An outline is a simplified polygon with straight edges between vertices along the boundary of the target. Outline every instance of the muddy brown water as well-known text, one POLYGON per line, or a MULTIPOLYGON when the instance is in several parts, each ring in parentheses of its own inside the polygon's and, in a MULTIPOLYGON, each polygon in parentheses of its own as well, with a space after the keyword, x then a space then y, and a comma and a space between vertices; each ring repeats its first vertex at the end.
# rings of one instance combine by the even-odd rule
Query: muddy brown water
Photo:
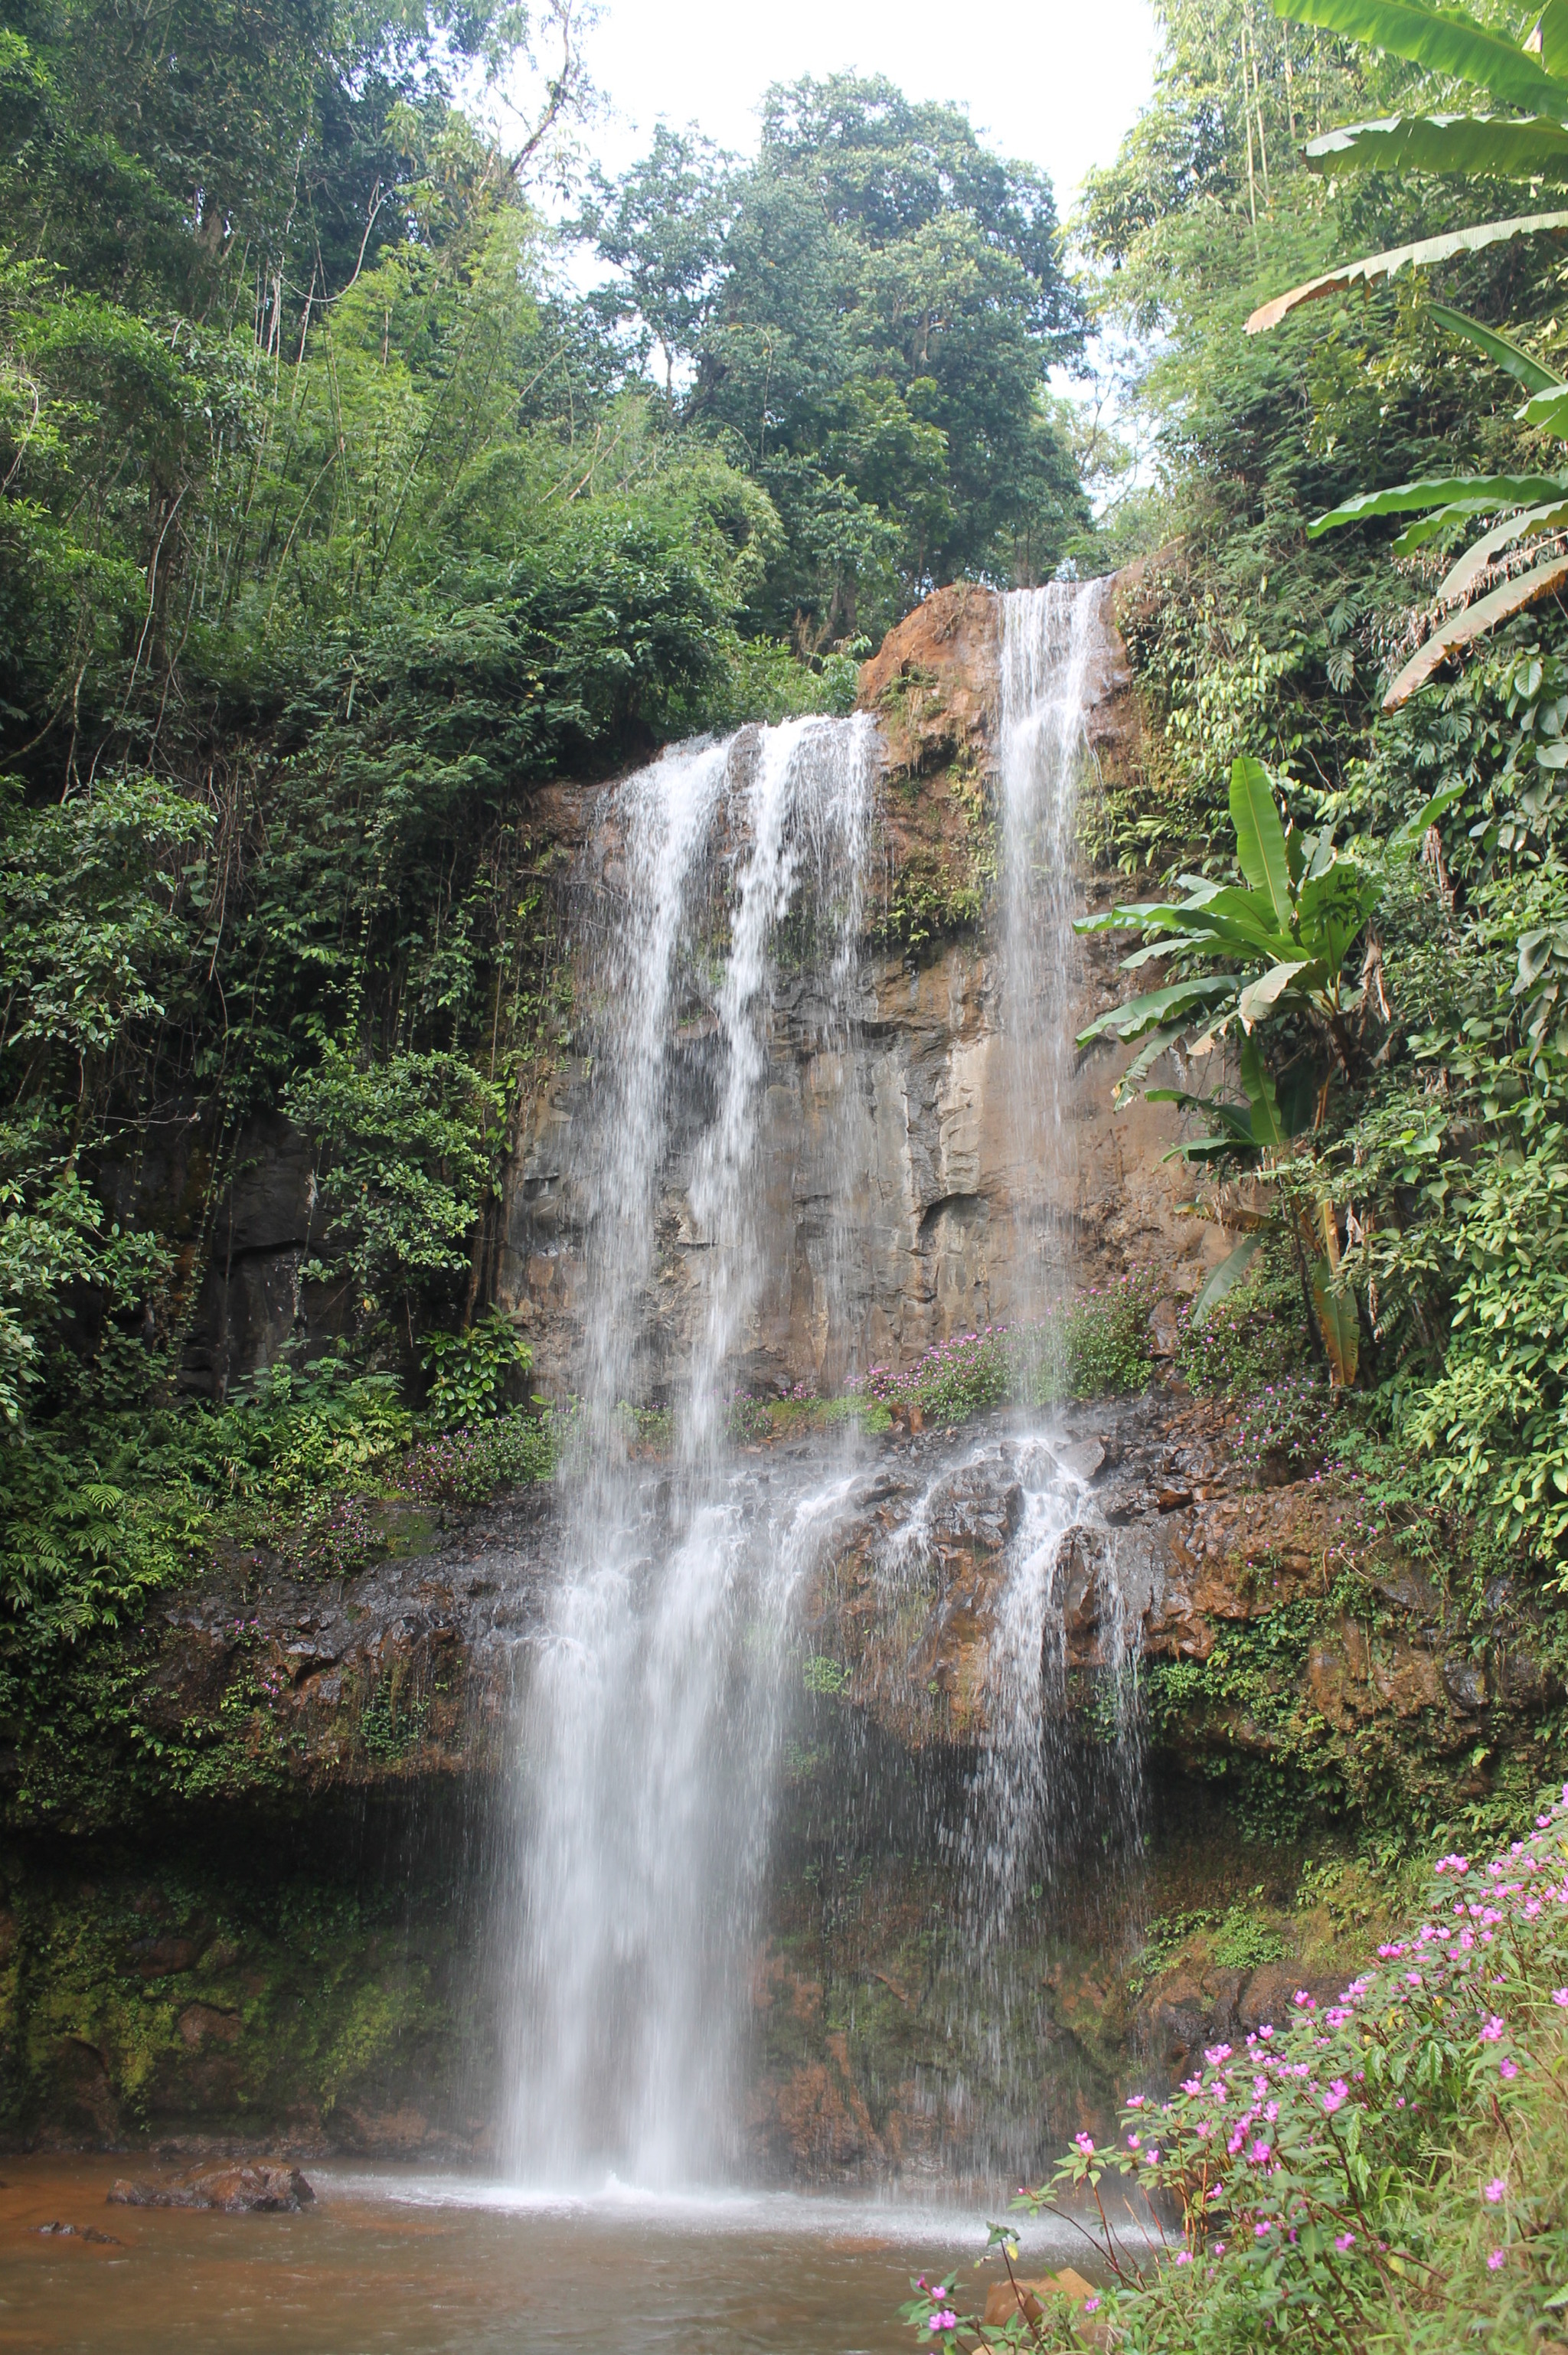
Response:
MULTIPOLYGON (((985 2249, 981 2211, 773 2193, 658 2200, 613 2187, 592 2200, 552 2199, 463 2179, 383 2169, 309 2167, 317 2204, 299 2214, 242 2216, 108 2206, 115 2177, 156 2171, 125 2158, 0 2158, 0 2350, 91 2350, 96 2355, 890 2355, 916 2342, 897 2314, 912 2274, 937 2264, 981 2297, 995 2264, 974 2270, 985 2249), (78 2227, 71 2235, 39 2231, 56 2222, 78 2227), (84 2227, 114 2237, 88 2242, 84 2227)), ((1068 2246, 1034 2238, 1027 2256, 1061 2263, 1068 2246)))

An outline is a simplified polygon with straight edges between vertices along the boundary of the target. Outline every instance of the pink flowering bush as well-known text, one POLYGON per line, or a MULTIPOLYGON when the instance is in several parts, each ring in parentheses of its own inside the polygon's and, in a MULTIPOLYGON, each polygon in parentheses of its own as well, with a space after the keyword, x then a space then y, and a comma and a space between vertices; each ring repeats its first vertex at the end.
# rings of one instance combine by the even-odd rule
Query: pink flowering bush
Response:
POLYGON ((916 1407, 932 1421, 955 1422, 1011 1401, 1043 1404, 1061 1397, 1089 1398, 1141 1390, 1149 1376, 1148 1316, 1161 1288, 1153 1272, 1137 1270, 1106 1286, 1073 1295, 1036 1325, 991 1324, 933 1345, 905 1368, 876 1366, 847 1385, 849 1394, 889 1407, 916 1407))
MULTIPOLYGON (((1437 1860, 1424 1913, 1327 2008, 1300 1998, 1277 2023, 1206 2050, 1203 2065, 1164 2102, 1136 2095, 1124 2105, 1119 2133, 1104 2144, 1082 2131, 1045 2187, 1019 2195, 1015 2209, 1068 2218, 1094 2239, 1104 2286, 1095 2320, 1103 2344, 1137 2355, 1212 2355, 1279 2345, 1342 2350, 1537 2349, 1562 2337, 1568 2297, 1568 1785, 1523 1837, 1488 1860, 1452 1853, 1437 1860)), ((1005 2328, 964 2320, 944 2333, 955 2347, 1036 2343, 1020 2318, 1005 2328)), ((993 2227, 992 2244, 1008 2248, 1017 2225, 993 2227)))

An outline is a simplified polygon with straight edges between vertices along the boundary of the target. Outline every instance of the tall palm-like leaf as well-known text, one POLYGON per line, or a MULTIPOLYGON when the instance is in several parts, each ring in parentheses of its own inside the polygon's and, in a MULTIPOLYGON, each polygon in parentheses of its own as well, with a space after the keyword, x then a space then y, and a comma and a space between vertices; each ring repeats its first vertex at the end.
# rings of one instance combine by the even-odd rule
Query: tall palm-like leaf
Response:
MULTIPOLYGON (((1568 0, 1549 0, 1522 48, 1456 9, 1427 7, 1418 0, 1272 0, 1278 14, 1407 59, 1439 76, 1469 82, 1517 113, 1399 115, 1339 127, 1309 142, 1305 160, 1318 171, 1408 169, 1568 187, 1568 0)), ((1312 535, 1379 516, 1406 512, 1415 518, 1394 545, 1406 554, 1475 517, 1501 517, 1449 570, 1438 594, 1445 608, 1471 594, 1495 563, 1506 566, 1531 541, 1568 528, 1568 474, 1561 474, 1434 478, 1353 497, 1315 520, 1312 535)), ((1304 304, 1413 268, 1434 267, 1499 242, 1568 230, 1568 212, 1548 210, 1477 225, 1345 263, 1288 291, 1252 314, 1249 334, 1269 329, 1304 304)), ((1564 581, 1568 564, 1550 556, 1449 617, 1404 666, 1384 697, 1386 709, 1404 702, 1446 657, 1564 581)), ((1521 421, 1568 443, 1568 385, 1510 337, 1442 304, 1431 314, 1444 330, 1477 349, 1518 381, 1530 397, 1521 421)))
MULTIPOLYGON (((1141 1042, 1116 1091, 1120 1103, 1169 1047, 1200 1056, 1232 1035, 1244 1102, 1152 1088, 1147 1100, 1176 1103, 1209 1124, 1174 1149, 1189 1163, 1280 1171, 1288 1159, 1291 1124, 1283 1114, 1264 1046, 1269 1028, 1291 1014, 1316 1028, 1348 1069, 1353 1050, 1352 1024, 1365 985, 1346 980, 1347 959, 1378 904, 1381 884, 1364 867, 1338 852, 1328 828, 1307 838, 1283 825, 1270 780, 1260 763, 1243 756, 1232 764, 1230 803, 1244 889, 1185 876, 1181 900, 1122 905, 1078 923, 1078 931, 1141 931, 1146 943, 1124 961, 1124 970, 1139 970, 1151 960, 1175 957, 1190 966, 1222 965, 1141 994, 1102 1014, 1078 1036, 1080 1050, 1108 1039, 1141 1042)), ((1339 1277, 1337 1231, 1331 1204, 1321 1203, 1315 1214, 1322 1240, 1307 1226, 1312 1303, 1334 1387, 1354 1384, 1359 1325, 1355 1301, 1339 1277)), ((1200 1319, 1243 1274, 1259 1243, 1256 1234, 1246 1237, 1206 1283, 1193 1313, 1200 1319)), ((1411 851, 1457 789, 1450 786, 1395 837, 1393 847, 1411 851)))

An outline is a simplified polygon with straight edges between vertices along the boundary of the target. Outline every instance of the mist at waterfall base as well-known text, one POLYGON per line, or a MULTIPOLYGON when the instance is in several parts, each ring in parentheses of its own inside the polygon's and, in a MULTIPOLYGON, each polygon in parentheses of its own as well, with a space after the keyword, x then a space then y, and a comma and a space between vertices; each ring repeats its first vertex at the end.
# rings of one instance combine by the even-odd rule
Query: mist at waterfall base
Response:
MULTIPOLYGON (((770 1888, 823 1869, 862 1891, 880 1855, 901 1858, 930 1891, 932 1966, 946 2030, 917 2074, 932 2131, 899 2172, 905 2188, 1011 2182, 1050 2155, 1049 2090, 1015 2060, 1048 2035, 1038 1965, 1015 1952, 1020 1916, 1050 1910, 1084 1857, 1098 1877, 1137 1848, 1130 1629, 1108 1674, 1115 1738, 1087 1746, 1072 1734, 1064 1693, 1061 1537, 1097 1517, 1040 1415, 1003 1433, 922 1444, 922 1478, 880 1540, 875 1573, 891 1610, 919 1559, 935 1498, 1001 1450, 1019 1500, 993 1640, 987 1732, 976 1747, 920 1769, 810 1682, 803 1604, 846 1522, 876 1491, 879 1451, 848 1422, 836 1438, 761 1450, 733 1444, 730 1410, 779 1214, 759 1184, 759 1149, 780 975, 806 978, 805 1049, 841 1075, 826 1197, 816 1205, 812 1265, 827 1385, 864 1362, 844 1245, 854 1188, 869 1160, 849 1050, 865 1010, 862 934, 872 891, 878 741, 870 720, 805 720, 675 748, 606 794, 581 881, 577 921, 578 1012, 593 1053, 581 1381, 584 1466, 565 1500, 560 1575, 545 1633, 517 1661, 515 1763, 495 1840, 493 1968, 500 1987, 499 2152, 508 2179, 557 2191, 629 2184, 654 2193, 761 2180, 780 2170, 759 2142, 749 2093, 757 2060, 754 1991, 770 1888), (678 1256, 689 1285, 675 1378, 650 1400, 655 1334, 670 1330, 667 1265, 678 1256), (667 1409, 670 1447, 660 1462, 628 1445, 627 1403, 667 1409), (685 1210, 679 1234, 658 1231, 672 1178, 685 1210), (816 1763, 804 1796, 793 1765, 805 1751, 816 1763)), ((998 780, 1001 861, 994 1019, 1008 1064, 1018 1219, 1041 1314, 1072 1279, 1072 1167, 1062 1108, 1084 680, 1103 615, 1103 583, 1020 592, 1002 602, 998 780)))

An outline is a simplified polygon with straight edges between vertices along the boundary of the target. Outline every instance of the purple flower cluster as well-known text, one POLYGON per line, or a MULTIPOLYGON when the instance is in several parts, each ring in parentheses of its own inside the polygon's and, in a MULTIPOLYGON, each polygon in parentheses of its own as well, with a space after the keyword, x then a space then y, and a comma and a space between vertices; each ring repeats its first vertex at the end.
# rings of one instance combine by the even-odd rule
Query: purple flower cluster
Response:
MULTIPOLYGON (((1123 2107, 1124 2146, 1099 2147, 1082 2131, 1047 2189, 1025 2196, 1031 2209, 1052 2206, 1058 2191, 1094 2186, 1106 2167, 1157 2186, 1183 2212, 1187 2256, 1268 2265, 1271 2296, 1284 2303, 1323 2294, 1313 2252, 1331 2244, 1339 2259, 1385 2274, 1403 2265, 1395 2203, 1380 2212, 1378 2193, 1346 2166, 1346 2151, 1359 2152, 1396 2186, 1451 2139, 1456 2119, 1477 2104, 1507 2125, 1497 2101, 1533 2072, 1559 2081, 1565 2056, 1553 2013, 1568 2010, 1568 1987, 1553 1986, 1568 1955, 1568 1785, 1560 1800, 1538 1818, 1533 1831, 1480 1870, 1456 1852, 1438 1859, 1429 1914, 1410 1934, 1378 1947, 1378 1962, 1320 2011, 1307 1989, 1296 1991, 1294 2020, 1279 2034, 1267 2024, 1246 2036, 1244 2051, 1221 2041, 1165 2104, 1135 2095, 1123 2107)), ((1508 2201, 1509 2178, 1497 2173, 1480 2190, 1489 2207, 1508 2201)), ((1488 2261, 1496 2271, 1507 2247, 1488 2261)))
POLYGON ((1286 1376, 1256 1391, 1243 1402, 1237 1415, 1235 1450, 1237 1465, 1255 1477, 1272 1458, 1297 1476, 1306 1471, 1339 1467, 1334 1463, 1339 1433, 1336 1406, 1328 1387, 1309 1372, 1286 1376))
POLYGON ((929 1346, 918 1358, 900 1368, 879 1364, 847 1382, 846 1393, 892 1408, 918 1408, 925 1414, 952 1421, 1018 1399, 1062 1394, 1091 1396, 1142 1386, 1148 1369, 1147 1318, 1161 1287, 1157 1272, 1137 1268, 1109 1285, 1083 1290, 1061 1302, 1044 1318, 1029 1323, 988 1323, 929 1346))
MULTIPOLYGON (((1355 2328, 1339 2329, 1335 2339, 1356 2344, 1368 2312, 1420 2298, 1424 2282, 1444 2288, 1416 2243, 1425 2229, 1409 2190, 1454 2160, 1473 2135, 1490 2144, 1490 2166, 1477 2169, 1477 2211, 1487 2216, 1489 2275, 1512 2264, 1537 2284, 1552 2279, 1561 2253, 1551 2202, 1534 2197, 1525 2178, 1529 2120, 1510 2120, 1509 2107, 1532 2081, 1558 2105, 1568 2100, 1568 1789, 1535 1819, 1534 1830, 1482 1867, 1457 1852, 1437 1861, 1426 1914, 1408 1934, 1379 1946, 1376 1964, 1320 2008, 1309 1989, 1297 1989, 1285 2022, 1216 2043, 1168 2101, 1134 2094, 1123 2105, 1120 2135, 1101 2144, 1081 2128, 1050 2183, 1013 2204, 1033 2213, 1068 2214, 1083 2230, 1096 2214, 1115 2343, 1191 2345, 1195 2306, 1232 2280, 1234 2294, 1217 2313, 1257 2312, 1271 2318, 1274 2334, 1328 2344, 1328 2331, 1342 2309, 1355 2328), (1099 2188, 1108 2169, 1181 2216, 1184 2227, 1170 2266, 1149 2267, 1123 2247, 1099 2188)), ((904 2315, 922 2332, 955 2332, 948 2286, 920 2280, 904 2315)), ((989 2342, 978 2321, 946 2341, 975 2354, 989 2342)))

